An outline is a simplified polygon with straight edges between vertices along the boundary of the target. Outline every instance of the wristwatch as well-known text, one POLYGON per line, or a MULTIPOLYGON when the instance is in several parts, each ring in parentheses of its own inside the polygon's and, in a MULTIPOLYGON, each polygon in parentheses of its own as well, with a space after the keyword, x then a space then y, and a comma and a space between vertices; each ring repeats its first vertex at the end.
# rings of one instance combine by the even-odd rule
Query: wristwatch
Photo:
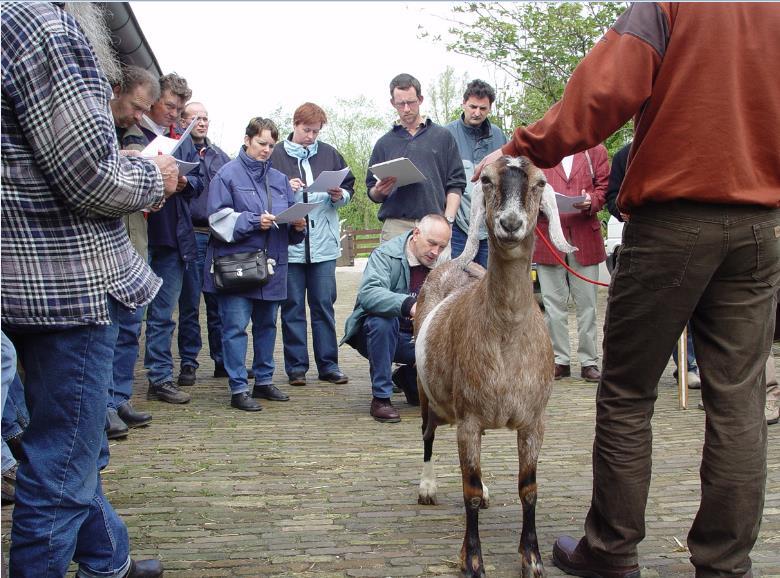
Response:
POLYGON ((445 216, 446 221, 451 225, 453 225, 455 220, 455 217, 445 216))

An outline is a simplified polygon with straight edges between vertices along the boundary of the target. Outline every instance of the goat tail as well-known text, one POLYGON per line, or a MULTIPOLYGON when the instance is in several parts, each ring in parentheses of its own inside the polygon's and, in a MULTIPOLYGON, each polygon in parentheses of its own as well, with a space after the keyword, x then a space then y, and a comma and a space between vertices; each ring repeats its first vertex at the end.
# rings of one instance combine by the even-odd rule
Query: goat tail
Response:
POLYGON ((456 258, 452 260, 457 263, 458 268, 465 270, 474 259, 479 249, 479 229, 484 221, 485 209, 483 200, 484 196, 481 182, 478 181, 473 187, 471 197, 470 220, 466 243, 463 252, 456 258))

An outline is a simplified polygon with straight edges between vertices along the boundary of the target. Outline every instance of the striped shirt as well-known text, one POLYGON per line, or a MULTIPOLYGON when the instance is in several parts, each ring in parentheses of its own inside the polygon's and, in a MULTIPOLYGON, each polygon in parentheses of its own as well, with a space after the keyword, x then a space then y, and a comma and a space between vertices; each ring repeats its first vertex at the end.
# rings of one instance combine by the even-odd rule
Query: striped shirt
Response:
POLYGON ((114 125, 109 106, 111 89, 84 34, 71 16, 50 3, 6 3, 2 7, 2 174, 0 283, 2 323, 20 326, 66 326, 110 323, 107 302, 109 294, 130 309, 150 302, 162 283, 131 245, 120 217, 157 203, 163 198, 163 180, 156 165, 144 159, 119 156, 114 125))

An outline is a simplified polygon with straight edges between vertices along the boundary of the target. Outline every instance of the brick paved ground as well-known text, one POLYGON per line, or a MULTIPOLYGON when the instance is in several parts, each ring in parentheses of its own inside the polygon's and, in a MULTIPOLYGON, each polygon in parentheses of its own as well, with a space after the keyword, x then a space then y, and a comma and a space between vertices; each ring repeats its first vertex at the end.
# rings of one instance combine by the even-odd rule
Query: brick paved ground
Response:
MULTIPOLYGON (((165 563, 167 577, 256 576, 331 577, 457 576, 457 558, 463 533, 464 517, 454 429, 439 428, 435 446, 440 505, 423 507, 415 503, 422 456, 418 413, 396 395, 403 422, 381 425, 368 416, 370 393, 367 363, 348 347, 341 350, 342 369, 351 377, 349 385, 336 386, 315 381, 300 389, 286 385, 278 346, 276 384, 292 396, 290 403, 265 403, 261 413, 245 413, 228 408, 227 381, 210 378, 214 366, 204 350, 191 404, 180 406, 145 401, 145 381, 141 363, 137 368, 135 406, 154 413, 153 424, 112 445, 112 463, 104 475, 106 493, 127 522, 136 557, 159 556, 165 563)), ((699 499, 698 468, 703 436, 704 413, 696 409, 699 392, 691 392, 691 410, 678 410, 676 388, 668 367, 659 387, 659 398, 653 422, 655 441, 653 480, 647 512, 647 537, 639 547, 643 578, 693 575, 684 544, 699 499)), ((538 471, 537 529, 548 576, 561 576, 549 557, 557 534, 580 535, 591 491, 591 448, 594 424, 594 386, 572 378, 557 382, 548 408, 548 427, 538 471)), ((483 469, 491 494, 491 507, 479 515, 487 574, 495 577, 520 576, 517 548, 522 520, 518 502, 515 436, 506 431, 488 432, 483 443, 483 469)), ((769 427, 767 499, 761 532, 753 553, 756 575, 780 577, 780 427, 769 427)), ((352 307, 360 272, 339 268, 338 333, 352 307)), ((10 507, 2 509, 3 554, 7 553, 10 507)))

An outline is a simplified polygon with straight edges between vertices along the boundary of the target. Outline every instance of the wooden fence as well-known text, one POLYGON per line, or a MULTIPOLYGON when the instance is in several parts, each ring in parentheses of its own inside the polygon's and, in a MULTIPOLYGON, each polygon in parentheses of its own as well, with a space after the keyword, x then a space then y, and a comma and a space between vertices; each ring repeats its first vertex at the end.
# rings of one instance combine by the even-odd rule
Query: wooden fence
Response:
POLYGON ((355 257, 368 257, 373 250, 380 244, 381 229, 368 229, 356 230, 347 228, 342 232, 342 255, 338 261, 336 266, 353 266, 355 257))

